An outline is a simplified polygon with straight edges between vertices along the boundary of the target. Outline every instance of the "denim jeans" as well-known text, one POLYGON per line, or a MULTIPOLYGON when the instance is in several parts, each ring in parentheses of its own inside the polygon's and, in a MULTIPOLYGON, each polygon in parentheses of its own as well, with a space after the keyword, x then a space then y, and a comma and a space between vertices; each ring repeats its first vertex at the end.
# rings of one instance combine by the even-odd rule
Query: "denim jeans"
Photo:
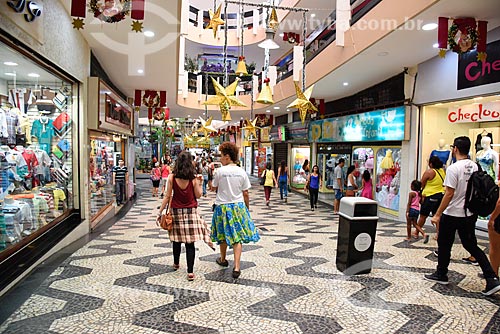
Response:
POLYGON ((117 204, 121 204, 125 202, 125 180, 116 180, 115 183, 116 196, 116 200, 117 204))
POLYGON ((286 180, 281 180, 279 181, 280 195, 281 199, 288 197, 288 193, 287 180, 285 179, 286 180))
POLYGON ((207 191, 208 178, 208 174, 207 176, 204 176, 203 181, 202 187, 203 191, 203 195, 206 195, 207 191))

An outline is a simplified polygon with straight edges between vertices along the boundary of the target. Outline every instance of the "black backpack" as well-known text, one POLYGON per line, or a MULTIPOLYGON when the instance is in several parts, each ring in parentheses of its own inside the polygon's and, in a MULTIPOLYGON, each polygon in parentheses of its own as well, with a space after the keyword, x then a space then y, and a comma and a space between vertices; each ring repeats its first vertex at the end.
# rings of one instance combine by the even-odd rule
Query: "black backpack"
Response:
POLYGON ((491 214, 494 210, 499 197, 499 187, 496 185, 494 180, 489 174, 482 170, 481 166, 478 163, 478 171, 473 172, 468 181, 464 206, 465 213, 468 208, 473 213, 479 215, 477 216, 485 217, 491 214))

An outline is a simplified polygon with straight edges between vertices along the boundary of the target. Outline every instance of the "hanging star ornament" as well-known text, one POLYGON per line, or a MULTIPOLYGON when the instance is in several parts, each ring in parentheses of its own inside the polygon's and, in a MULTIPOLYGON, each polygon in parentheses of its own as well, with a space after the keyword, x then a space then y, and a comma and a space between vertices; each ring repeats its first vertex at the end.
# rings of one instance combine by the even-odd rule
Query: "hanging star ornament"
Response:
POLYGON ((211 117, 207 120, 206 121, 204 120, 200 117, 201 124, 201 128, 199 129, 198 130, 199 133, 203 133, 205 138, 207 138, 210 133, 217 132, 213 126, 212 127, 212 123, 213 117, 211 117))
POLYGON ((84 24, 85 26, 84 20, 81 18, 74 18, 72 23, 73 27, 73 29, 78 29, 76 30, 84 29, 84 24))
POLYGON ((215 39, 217 35, 217 31, 219 26, 224 24, 226 22, 225 21, 221 19, 221 9, 222 5, 221 3, 215 13, 211 10, 209 10, 209 14, 210 18, 209 24, 204 28, 207 29, 212 29, 213 31, 214 37, 215 39))
POLYGON ((232 120, 229 111, 232 106, 239 106, 246 107, 246 105, 235 96, 236 88, 239 82, 239 79, 237 79, 231 84, 225 88, 221 85, 211 76, 212 81, 216 94, 203 103, 205 105, 218 105, 222 116, 222 121, 228 121, 232 120))
POLYGON ((302 123, 304 123, 308 111, 317 112, 319 111, 314 104, 310 102, 310 98, 314 87, 314 84, 303 92, 300 87, 298 81, 294 81, 295 88, 297 97, 291 104, 286 107, 289 108, 298 108, 299 112, 302 123))
POLYGON ((242 128, 247 131, 255 137, 253 138, 257 138, 257 135, 256 130, 261 128, 259 127, 257 127, 256 124, 258 120, 258 118, 256 118, 252 121, 246 119, 246 126, 242 128))
POLYGON ((143 28, 143 22, 136 20, 134 21, 133 21, 131 25, 132 27, 132 31, 135 31, 137 33, 142 32, 143 28))

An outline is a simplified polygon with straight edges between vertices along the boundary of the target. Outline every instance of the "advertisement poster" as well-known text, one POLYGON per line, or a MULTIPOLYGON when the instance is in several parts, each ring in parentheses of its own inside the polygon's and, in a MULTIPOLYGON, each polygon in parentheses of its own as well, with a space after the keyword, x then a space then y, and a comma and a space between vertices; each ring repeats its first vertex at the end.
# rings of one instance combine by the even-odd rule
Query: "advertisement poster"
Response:
POLYGON ((263 147, 258 149, 257 163, 259 176, 262 175, 263 172, 266 168, 267 156, 266 158, 267 151, 265 147, 263 147))

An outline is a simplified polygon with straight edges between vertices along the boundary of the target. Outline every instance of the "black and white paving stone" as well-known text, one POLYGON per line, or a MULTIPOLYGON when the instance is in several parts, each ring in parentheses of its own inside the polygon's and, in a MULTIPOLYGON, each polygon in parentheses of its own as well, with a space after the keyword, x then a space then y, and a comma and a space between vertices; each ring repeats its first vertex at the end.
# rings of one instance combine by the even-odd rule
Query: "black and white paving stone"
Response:
MULTIPOLYGON (((251 191, 251 213, 261 233, 261 242, 243 246, 242 275, 238 280, 231 279, 232 251, 228 256, 230 268, 222 268, 215 263, 218 254, 201 242, 197 244, 196 279, 192 282, 187 281, 185 259, 182 253, 180 271, 172 270, 172 249, 167 234, 155 225, 155 216, 160 199, 150 197, 149 180, 139 180, 139 185, 143 190, 136 204, 124 218, 66 259, 0 327, 0 333, 277 333, 500 333, 500 293, 486 298, 480 294, 485 282, 477 277, 480 268, 459 261, 467 254, 458 241, 453 250, 450 268, 450 285, 444 286, 423 280, 423 274, 434 271, 437 259, 431 254, 437 244, 433 239, 426 245, 421 241, 405 242, 406 222, 379 220, 372 272, 364 275, 346 276, 335 267, 338 217, 333 215, 332 208, 322 205, 314 212, 310 211, 308 199, 292 192, 286 204, 280 200, 278 192, 274 189, 270 208, 265 205, 262 187, 255 185, 251 191)), ((200 210, 207 222, 211 222, 211 205, 215 194, 200 199, 200 210)), ((481 248, 487 249, 487 240, 480 239, 481 248)))

